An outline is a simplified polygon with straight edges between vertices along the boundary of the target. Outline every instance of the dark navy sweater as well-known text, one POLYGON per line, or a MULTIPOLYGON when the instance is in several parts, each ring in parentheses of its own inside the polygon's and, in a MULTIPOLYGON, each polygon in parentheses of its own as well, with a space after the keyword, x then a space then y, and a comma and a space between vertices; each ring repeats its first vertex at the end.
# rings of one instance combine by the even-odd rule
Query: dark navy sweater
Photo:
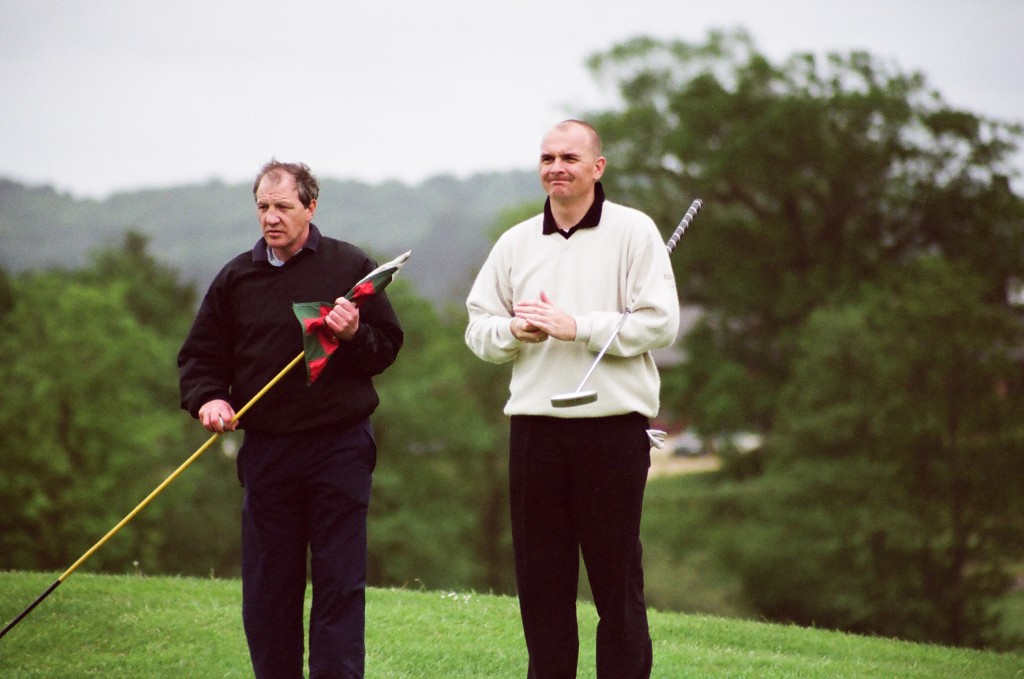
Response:
MULTIPOLYGON (((240 254, 227 263, 212 282, 178 356, 182 408, 196 417, 201 406, 212 399, 225 399, 237 411, 303 349, 302 328, 292 310, 293 302, 332 302, 346 292, 377 265, 364 251, 346 242, 322 236, 312 224, 306 246, 279 268, 268 262, 265 241, 261 239, 251 251, 240 254)), ((360 327, 351 341, 342 341, 318 380, 307 387, 305 367, 296 365, 239 420, 241 429, 270 434, 283 434, 353 423, 370 415, 380 402, 371 379, 393 363, 405 337, 385 293, 376 293, 360 307, 360 327)))

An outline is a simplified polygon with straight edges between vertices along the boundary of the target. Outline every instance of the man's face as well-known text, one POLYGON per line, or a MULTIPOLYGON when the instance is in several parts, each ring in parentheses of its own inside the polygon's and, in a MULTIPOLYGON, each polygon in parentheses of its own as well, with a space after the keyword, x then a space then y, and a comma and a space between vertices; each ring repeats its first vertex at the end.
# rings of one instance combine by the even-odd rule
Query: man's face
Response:
POLYGON ((294 178, 285 172, 278 175, 266 175, 259 183, 256 194, 257 213, 265 240, 274 250, 277 257, 283 260, 287 260, 302 248, 308 238, 309 226, 315 212, 316 201, 312 200, 308 208, 304 206, 299 198, 294 178))
POLYGON ((539 173, 543 189, 554 202, 568 202, 590 196, 594 185, 602 176, 606 160, 598 154, 588 130, 578 125, 568 125, 554 128, 544 138, 542 142, 539 165, 539 173))

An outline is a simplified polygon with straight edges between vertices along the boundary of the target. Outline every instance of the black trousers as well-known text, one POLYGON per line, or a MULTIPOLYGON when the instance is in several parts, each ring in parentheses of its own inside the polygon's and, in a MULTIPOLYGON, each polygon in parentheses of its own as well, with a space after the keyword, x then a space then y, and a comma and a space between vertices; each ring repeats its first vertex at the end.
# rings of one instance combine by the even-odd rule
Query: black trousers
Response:
POLYGON ((510 434, 510 479, 511 519, 519 602, 529 658, 528 679, 563 679, 576 677, 579 646, 576 607, 581 551, 599 617, 596 643, 597 679, 647 679, 652 668, 652 645, 647 621, 639 534, 643 497, 650 460, 650 445, 646 433, 649 421, 635 413, 615 417, 572 419, 531 416, 512 416, 510 434))
POLYGON ((377 450, 369 420, 336 430, 281 436, 246 434, 238 459, 239 476, 245 488, 242 515, 242 538, 243 622, 256 679, 303 679, 303 614, 309 549, 313 598, 309 626, 309 667, 311 679, 363 678, 365 659, 365 590, 367 547, 367 515, 377 450))

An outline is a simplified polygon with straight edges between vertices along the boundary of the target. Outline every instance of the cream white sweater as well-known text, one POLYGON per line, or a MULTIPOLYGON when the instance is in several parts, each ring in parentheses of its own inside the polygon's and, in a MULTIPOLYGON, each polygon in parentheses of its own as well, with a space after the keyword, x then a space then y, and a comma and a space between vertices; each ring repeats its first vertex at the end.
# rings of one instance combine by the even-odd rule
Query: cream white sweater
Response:
POLYGON ((637 412, 653 418, 659 410, 659 376, 650 351, 669 345, 675 340, 679 323, 678 297, 667 250, 653 221, 641 211, 605 201, 598 227, 581 229, 567 239, 559 234, 542 235, 543 214, 512 227, 500 237, 480 270, 466 302, 470 318, 464 339, 478 357, 497 364, 515 359, 505 413, 567 417, 594 417, 637 412), (575 317, 577 340, 569 342, 552 339, 533 344, 516 340, 510 329, 513 306, 521 300, 538 299, 542 290, 554 303, 575 317), (550 397, 575 390, 628 307, 631 313, 584 388, 598 391, 597 402, 572 408, 553 408, 550 397))

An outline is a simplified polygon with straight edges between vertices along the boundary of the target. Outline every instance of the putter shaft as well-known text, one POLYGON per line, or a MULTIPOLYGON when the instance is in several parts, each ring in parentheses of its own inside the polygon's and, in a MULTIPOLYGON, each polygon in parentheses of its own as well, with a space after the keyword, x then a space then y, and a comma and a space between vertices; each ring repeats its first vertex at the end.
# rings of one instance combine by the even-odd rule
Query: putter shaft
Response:
POLYGON ((578 386, 575 391, 577 393, 581 391, 588 380, 605 354, 616 336, 623 326, 627 318, 631 312, 630 308, 625 310, 613 331, 595 358, 590 367, 578 386))
MULTIPOLYGON (((551 402, 554 407, 569 407, 591 402, 597 399, 595 391, 592 398, 575 400, 573 396, 582 394, 583 388, 621 329, 632 310, 627 308, 623 313, 618 323, 579 384, 575 391, 552 397, 551 402)), ((695 199, 672 234, 666 244, 667 251, 670 256, 681 237, 703 205, 702 199, 695 199)))

